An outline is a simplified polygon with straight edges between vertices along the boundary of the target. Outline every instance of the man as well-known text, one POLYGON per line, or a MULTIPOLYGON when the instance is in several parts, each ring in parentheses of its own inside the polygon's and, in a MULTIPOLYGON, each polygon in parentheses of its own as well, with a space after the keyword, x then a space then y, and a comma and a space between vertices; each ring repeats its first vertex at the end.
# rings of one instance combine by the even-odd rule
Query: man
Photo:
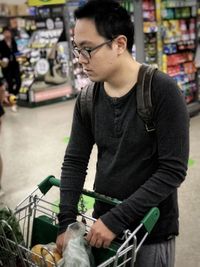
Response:
POLYGON ((75 106, 71 136, 65 155, 62 169, 60 195, 59 234, 57 238, 57 247, 61 250, 63 244, 64 232, 69 224, 76 220, 77 204, 85 179, 88 162, 93 145, 96 143, 98 150, 98 158, 94 188, 96 192, 121 200, 121 204, 115 207, 109 206, 96 201, 94 207, 94 216, 98 219, 92 226, 86 238, 91 246, 100 247, 108 247, 113 239, 127 229, 133 230, 143 216, 148 212, 150 208, 155 206, 159 207, 161 214, 160 219, 146 242, 137 255, 136 266, 141 267, 174 267, 175 237, 178 233, 178 214, 177 189, 185 178, 187 169, 189 140, 189 119, 184 99, 174 80, 158 70, 155 74, 152 81, 152 97, 154 109, 153 118, 156 130, 153 134, 146 131, 144 123, 137 113, 136 95, 138 74, 141 64, 133 59, 131 53, 134 31, 129 15, 116 1, 95 0, 87 3, 75 12, 76 22, 74 33, 74 49, 84 70, 90 79, 95 82, 94 91, 92 122, 92 128, 81 115, 80 95, 75 106))
MULTIPOLYGON (((4 38, 0 43, 0 58, 3 59, 7 59, 8 63, 5 67, 2 68, 2 72, 5 79, 8 85, 8 89, 9 93, 14 95, 18 95, 20 87, 21 87, 21 81, 19 64, 16 59, 16 55, 18 52, 17 45, 12 35, 10 28, 6 27, 4 27, 3 32, 4 38)), ((16 111, 16 105, 12 106, 12 111, 16 111)))

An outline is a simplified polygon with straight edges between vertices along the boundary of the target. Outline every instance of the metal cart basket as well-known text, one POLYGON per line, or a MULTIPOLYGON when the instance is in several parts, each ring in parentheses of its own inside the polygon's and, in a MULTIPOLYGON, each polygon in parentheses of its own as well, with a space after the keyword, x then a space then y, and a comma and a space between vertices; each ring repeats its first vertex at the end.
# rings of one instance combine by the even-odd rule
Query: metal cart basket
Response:
MULTIPOLYGON (((57 205, 45 200, 46 193, 54 186, 59 187, 60 181, 53 176, 49 176, 41 182, 34 191, 18 204, 13 213, 10 210, 9 218, 0 220, 0 266, 7 267, 25 267, 29 266, 34 267, 62 267, 63 263, 62 259, 57 262, 53 254, 45 245, 52 242, 55 242, 58 228, 57 214, 56 209, 58 209, 57 205), (30 249, 37 244, 43 244, 40 255, 30 249), (13 230, 13 225, 9 223, 14 221, 18 231, 20 227, 22 234, 20 239, 20 235, 13 230), (47 253, 51 256, 47 259, 45 256, 47 253), (37 257, 37 261, 33 260, 37 257)), ((119 266, 134 266, 137 253, 146 238, 153 228, 159 217, 159 212, 158 208, 152 208, 133 232, 126 230, 123 236, 120 240, 113 241, 108 249, 100 248, 101 249, 94 248, 92 249, 95 261, 95 266, 102 267, 110 266, 114 267, 119 266), (139 242, 138 241, 137 236, 140 231, 142 231, 143 235, 139 242), (128 263, 131 265, 126 265, 128 263)), ((116 199, 111 198, 84 189, 82 194, 109 204, 116 205, 121 202, 116 199)), ((88 230, 91 224, 95 219, 81 212, 78 217, 86 224, 86 230, 88 230)))

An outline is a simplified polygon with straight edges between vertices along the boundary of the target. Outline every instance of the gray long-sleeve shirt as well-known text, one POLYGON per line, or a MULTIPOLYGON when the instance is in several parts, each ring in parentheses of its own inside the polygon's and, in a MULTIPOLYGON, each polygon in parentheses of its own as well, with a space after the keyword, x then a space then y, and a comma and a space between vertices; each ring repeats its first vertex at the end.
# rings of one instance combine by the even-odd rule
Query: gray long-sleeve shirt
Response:
POLYGON ((88 163, 92 147, 95 142, 98 148, 98 157, 94 187, 95 191, 102 194, 123 200, 122 204, 115 207, 96 202, 94 216, 100 217, 107 227, 117 235, 127 228, 133 229, 139 221, 151 207, 158 206, 162 214, 150 238, 150 242, 156 242, 178 234, 178 216, 177 189, 186 176, 189 146, 189 119, 184 99, 174 80, 158 70, 154 76, 152 83, 152 96, 154 108, 154 120, 156 127, 156 133, 147 133, 144 123, 138 115, 136 108, 136 86, 124 96, 119 98, 111 98, 106 93, 102 83, 96 84, 92 118, 93 132, 86 126, 81 114, 80 97, 78 97, 75 107, 71 135, 64 159, 61 177, 61 199, 59 219, 59 233, 63 232, 70 223, 75 221, 77 212, 77 204, 84 182, 88 163))

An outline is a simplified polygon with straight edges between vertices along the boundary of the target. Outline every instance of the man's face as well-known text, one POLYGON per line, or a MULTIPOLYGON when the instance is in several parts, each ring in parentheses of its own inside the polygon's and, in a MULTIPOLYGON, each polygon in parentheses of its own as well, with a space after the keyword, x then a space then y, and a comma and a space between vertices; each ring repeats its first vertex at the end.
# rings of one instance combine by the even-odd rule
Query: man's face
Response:
POLYGON ((10 40, 12 38, 12 34, 9 30, 5 30, 3 34, 4 34, 4 38, 7 40, 10 40))
POLYGON ((90 53, 90 58, 88 59, 80 52, 79 59, 79 63, 83 66, 83 70, 92 81, 106 81, 112 74, 116 68, 117 64, 117 55, 116 50, 114 47, 113 41, 107 40, 103 37, 97 32, 95 24, 93 20, 84 18, 77 20, 75 27, 74 36, 74 40, 75 46, 79 49, 92 49, 99 45, 104 44, 90 53), (109 43, 102 44, 106 42, 109 43))

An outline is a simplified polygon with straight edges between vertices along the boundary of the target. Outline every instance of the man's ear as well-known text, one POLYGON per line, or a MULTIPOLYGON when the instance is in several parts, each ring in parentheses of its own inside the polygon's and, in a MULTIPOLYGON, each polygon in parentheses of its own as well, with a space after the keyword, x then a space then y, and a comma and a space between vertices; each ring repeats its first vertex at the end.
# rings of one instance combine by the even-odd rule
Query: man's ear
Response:
POLYGON ((127 40, 126 36, 122 35, 120 35, 115 39, 115 43, 117 44, 117 49, 118 55, 119 55, 125 52, 127 48, 127 40))

